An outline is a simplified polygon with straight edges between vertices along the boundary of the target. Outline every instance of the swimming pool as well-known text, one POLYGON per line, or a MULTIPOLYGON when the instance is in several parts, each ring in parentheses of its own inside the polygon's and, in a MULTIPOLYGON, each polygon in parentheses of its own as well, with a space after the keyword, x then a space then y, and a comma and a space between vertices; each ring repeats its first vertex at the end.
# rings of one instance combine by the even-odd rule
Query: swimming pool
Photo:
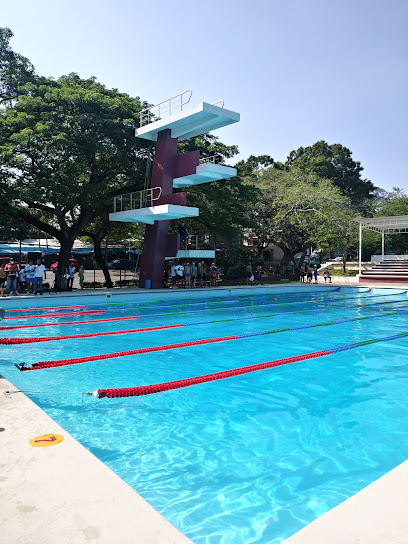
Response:
MULTIPOLYGON (((408 369, 406 361, 408 338, 399 338, 223 380, 142 397, 99 399, 78 394, 103 388, 124 387, 170 381, 386 337, 408 331, 407 294, 399 289, 375 290, 291 285, 283 288, 263 288, 140 295, 113 295, 111 299, 92 297, 59 298, 87 308, 63 309, 54 313, 77 313, 70 316, 17 319, 32 312, 10 312, 1 326, 21 326, 51 322, 50 326, 2 330, 2 336, 11 338, 50 337, 184 324, 180 327, 124 335, 89 337, 0 347, 0 372, 19 388, 44 393, 29 395, 34 401, 196 543, 278 543, 407 458, 408 454, 408 412, 406 404, 408 369), (59 360, 206 339, 264 332, 268 334, 77 364, 29 372, 19 372, 13 363, 59 360), (83 323, 87 321, 137 316, 141 318, 95 323, 83 323), (102 310, 103 314, 84 314, 78 312, 102 310)), ((4 304, 7 310, 49 303, 50 299, 9 299, 4 304)))

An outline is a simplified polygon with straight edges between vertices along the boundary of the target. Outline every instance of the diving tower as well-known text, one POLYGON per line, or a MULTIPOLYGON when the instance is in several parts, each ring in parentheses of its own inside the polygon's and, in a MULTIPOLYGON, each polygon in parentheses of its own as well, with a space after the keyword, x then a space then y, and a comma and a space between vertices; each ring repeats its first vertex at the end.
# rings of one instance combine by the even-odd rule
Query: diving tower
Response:
POLYGON ((165 259, 176 258, 213 258, 214 252, 192 256, 184 250, 180 250, 180 235, 168 235, 169 220, 174 219, 182 219, 199 216, 199 208, 187 207, 185 191, 173 193, 173 188, 177 189, 235 177, 237 173, 235 168, 217 164, 216 157, 200 160, 200 154, 198 150, 183 154, 177 154, 177 142, 238 122, 241 117, 238 113, 225 109, 222 101, 212 104, 202 102, 192 107, 188 106, 192 93, 190 89, 154 106, 149 106, 140 112, 140 126, 135 132, 136 137, 156 142, 155 156, 150 188, 146 190, 119 196, 114 198, 114 211, 108 215, 111 221, 146 223, 146 230, 142 257, 139 287, 145 287, 146 280, 150 280, 152 288, 162 288, 162 283, 165 259))

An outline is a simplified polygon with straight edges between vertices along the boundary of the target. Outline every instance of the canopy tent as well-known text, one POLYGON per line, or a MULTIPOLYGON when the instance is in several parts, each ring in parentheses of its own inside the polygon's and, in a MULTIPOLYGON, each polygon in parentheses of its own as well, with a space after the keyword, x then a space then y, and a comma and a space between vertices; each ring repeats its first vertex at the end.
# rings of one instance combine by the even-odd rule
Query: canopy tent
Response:
MULTIPOLYGON (((21 245, 21 254, 34 253, 40 253, 46 255, 56 255, 60 253, 60 248, 55 246, 49 246, 47 247, 43 245, 33 244, 28 245, 23 242, 21 245)), ((0 255, 5 256, 11 255, 15 255, 20 253, 20 243, 4 243, 0 245, 0 255)), ((93 246, 86 246, 76 247, 74 246, 72 250, 72 254, 81 254, 81 255, 93 253, 93 246)))
POLYGON ((361 276, 361 265, 362 243, 362 229, 364 228, 382 234, 382 259, 384 259, 385 246, 384 234, 393 234, 408 233, 408 215, 404 215, 402 216, 395 216, 371 218, 360 218, 356 220, 359 222, 359 273, 361 276))

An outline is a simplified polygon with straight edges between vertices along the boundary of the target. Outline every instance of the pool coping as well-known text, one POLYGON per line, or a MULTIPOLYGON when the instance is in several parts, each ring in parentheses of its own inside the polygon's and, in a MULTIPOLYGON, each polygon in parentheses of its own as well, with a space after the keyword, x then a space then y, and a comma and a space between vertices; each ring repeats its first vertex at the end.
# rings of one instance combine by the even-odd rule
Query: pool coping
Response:
POLYGON ((312 522, 286 540, 281 544, 407 544, 408 524, 407 508, 408 500, 408 459, 357 493, 312 522))
MULTIPOLYGON (((16 389, 9 381, 0 376, 0 413, 4 414, 0 424, 6 430, 0 433, 2 452, 0 466, 3 497, 7 497, 7 503, 3 500, 0 517, 3 535, 11 534, 14 541, 24 544, 32 541, 33 537, 45 544, 58 540, 59 544, 105 543, 112 540, 121 544, 191 544, 190 540, 177 529, 110 469, 70 435, 23 393, 6 395, 4 391, 16 389), (64 436, 64 442, 49 448, 33 448, 28 443, 29 438, 47 433, 57 433, 64 436)), ((406 461, 317 519, 286 540, 281 544, 394 544, 405 544, 408 531, 408 517, 405 512, 408 501, 408 461, 406 461)), ((379 285, 374 282, 369 284, 356 284, 352 286, 363 288, 408 288, 407 284, 379 285)), ((70 297, 113 293, 108 290, 92 293, 81 291, 64 295, 70 297)), ((121 288, 121 292, 147 294, 147 290, 135 288, 121 288)), ((242 289, 246 286, 216 288, 216 290, 242 289)), ((168 289, 149 291, 159 294, 169 293, 168 289)), ((215 289, 195 289, 191 292, 207 292, 215 289)), ((288 287, 287 283, 281 285, 273 284, 271 288, 288 287)), ((54 298, 62 295, 50 294, 40 298, 54 298)), ((187 290, 174 290, 181 293, 187 290)))

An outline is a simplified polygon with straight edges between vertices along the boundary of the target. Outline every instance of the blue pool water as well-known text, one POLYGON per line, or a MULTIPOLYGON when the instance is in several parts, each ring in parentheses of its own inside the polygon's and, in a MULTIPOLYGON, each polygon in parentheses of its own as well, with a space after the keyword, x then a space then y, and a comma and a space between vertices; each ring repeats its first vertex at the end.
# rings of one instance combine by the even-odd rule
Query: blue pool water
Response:
POLYGON ((15 319, 24 312, 8 313, 2 327, 53 322, 53 326, 2 330, 2 337, 59 336, 183 323, 184 327, 158 331, 0 347, 0 372, 19 389, 43 392, 29 397, 130 485, 196 544, 277 544, 408 458, 408 337, 362 346, 351 350, 249 374, 149 396, 120 399, 99 399, 79 394, 99 389, 143 385, 180 379, 408 332, 407 293, 397 289, 361 289, 308 286, 289 286, 282 288, 260 288, 183 293, 99 296, 5 300, 3 306, 7 309, 52 305, 86 304, 86 309, 105 309, 105 314, 56 317, 41 318, 15 319), (31 372, 19 372, 13 364, 72 358, 208 338, 260 332, 350 319, 361 316, 368 319, 250 337, 224 342, 142 354, 31 372), (85 320, 129 316, 142 316, 132 320, 82 324, 85 320))

